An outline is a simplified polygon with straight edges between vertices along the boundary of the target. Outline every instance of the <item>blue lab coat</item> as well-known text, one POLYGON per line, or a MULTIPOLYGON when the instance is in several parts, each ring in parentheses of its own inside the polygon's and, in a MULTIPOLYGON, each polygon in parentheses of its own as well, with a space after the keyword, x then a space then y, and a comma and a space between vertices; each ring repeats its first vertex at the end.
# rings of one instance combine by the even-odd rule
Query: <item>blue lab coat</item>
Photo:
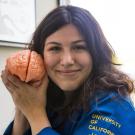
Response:
MULTIPOLYGON (((96 92, 91 101, 89 111, 85 112, 81 111, 75 112, 74 113, 70 119, 68 118, 63 126, 63 130, 59 131, 54 130, 54 128, 49 127, 43 129, 36 135, 134 135, 135 133, 135 109, 132 102, 131 101, 130 97, 120 95, 118 92, 114 91, 101 91, 103 90, 96 92)), ((11 135, 13 125, 12 121, 4 133, 4 135, 11 135)), ((51 123, 53 127, 57 126, 58 125, 61 118, 59 116, 55 121, 51 123)), ((31 130, 29 129, 30 130, 26 131, 24 135, 31 135, 31 130)), ((52 114, 49 115, 53 115, 53 112, 52 114)))

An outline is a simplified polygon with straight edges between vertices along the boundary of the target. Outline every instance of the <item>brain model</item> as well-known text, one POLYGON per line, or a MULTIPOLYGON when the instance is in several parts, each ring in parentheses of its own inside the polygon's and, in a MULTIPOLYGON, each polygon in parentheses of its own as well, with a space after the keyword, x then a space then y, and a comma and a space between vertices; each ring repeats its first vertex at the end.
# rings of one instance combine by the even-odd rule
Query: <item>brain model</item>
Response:
POLYGON ((15 53, 8 58, 6 62, 6 69, 12 74, 17 76, 23 81, 28 82, 32 82, 36 81, 41 80, 45 73, 45 69, 43 60, 41 56, 41 55, 34 51, 26 50, 22 50, 24 51, 20 51, 16 53, 15 53))

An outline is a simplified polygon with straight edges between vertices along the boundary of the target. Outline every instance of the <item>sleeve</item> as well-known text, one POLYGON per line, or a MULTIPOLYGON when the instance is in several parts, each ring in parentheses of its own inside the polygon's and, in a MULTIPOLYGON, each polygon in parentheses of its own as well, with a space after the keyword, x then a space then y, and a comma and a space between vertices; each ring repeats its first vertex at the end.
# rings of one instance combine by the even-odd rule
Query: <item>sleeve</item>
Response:
MULTIPOLYGON (((14 122, 13 120, 6 129, 3 135, 12 135, 13 124, 14 122)), ((32 129, 28 129, 24 134, 25 135, 32 135, 31 130, 32 129)))
MULTIPOLYGON (((43 129, 36 135, 61 135, 58 133, 50 127, 48 127, 43 129)), ((3 135, 12 135, 13 124, 14 122, 13 120, 6 129, 3 135)), ((28 129, 23 135, 32 135, 31 130, 32 129, 28 129)))
POLYGON ((120 97, 112 95, 106 96, 99 99, 98 100, 98 104, 93 104, 92 108, 93 108, 92 110, 87 113, 84 114, 79 122, 78 122, 76 127, 74 131, 73 130, 73 135, 83 135, 81 134, 90 135, 129 135, 134 134, 135 130, 135 111, 131 104, 126 100, 120 97), (131 115, 128 115, 129 114, 131 115))
POLYGON ((58 133, 50 127, 47 127, 43 129, 36 135, 61 135, 58 133))
POLYGON ((11 135, 12 134, 13 122, 13 120, 6 129, 3 135, 11 135))

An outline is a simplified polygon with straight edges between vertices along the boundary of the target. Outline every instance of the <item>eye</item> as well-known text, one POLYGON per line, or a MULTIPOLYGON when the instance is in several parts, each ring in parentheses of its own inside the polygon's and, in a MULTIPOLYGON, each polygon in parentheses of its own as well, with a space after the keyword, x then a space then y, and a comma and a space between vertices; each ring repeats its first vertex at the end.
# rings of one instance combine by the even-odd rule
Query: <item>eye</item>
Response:
POLYGON ((77 51, 82 50, 87 50, 87 49, 86 45, 76 45, 72 48, 75 50, 79 50, 77 51))
POLYGON ((60 51, 61 49, 61 47, 57 46, 53 46, 49 48, 49 51, 56 52, 60 51))

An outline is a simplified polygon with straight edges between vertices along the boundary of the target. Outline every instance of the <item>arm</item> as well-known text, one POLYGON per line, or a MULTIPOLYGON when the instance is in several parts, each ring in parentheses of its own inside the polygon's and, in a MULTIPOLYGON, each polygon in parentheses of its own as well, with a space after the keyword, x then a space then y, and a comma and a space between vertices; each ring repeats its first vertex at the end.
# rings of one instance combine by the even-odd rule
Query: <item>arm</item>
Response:
POLYGON ((10 93, 14 102, 15 105, 19 110, 16 111, 15 117, 14 124, 11 125, 8 134, 11 134, 11 130, 12 131, 12 135, 22 135, 28 127, 27 123, 28 124, 29 122, 32 131, 32 135, 36 135, 37 134, 43 129, 49 127, 51 127, 51 125, 48 119, 45 108, 46 108, 46 92, 48 84, 48 77, 46 76, 40 81, 42 82, 35 85, 36 84, 28 84, 24 82, 23 82, 15 76, 12 75, 6 71, 3 71, 2 74, 2 80, 5 85, 7 89, 10 93), (13 126, 13 130, 11 129, 13 126), (28 119, 28 123, 27 121, 28 119))
MULTIPOLYGON (((25 135, 25 132, 29 130, 27 129, 30 129, 30 126, 26 118, 18 108, 16 108, 15 116, 14 119, 9 125, 6 129, 4 133, 4 135, 19 135, 17 134, 21 135, 25 135)), ((29 131, 30 133, 30 130, 29 131)))
POLYGON ((18 108, 16 108, 15 116, 13 124, 12 135, 23 135, 28 128, 30 127, 28 122, 26 118, 18 108))
POLYGON ((32 135, 37 135, 43 128, 47 128, 52 126, 51 125, 46 114, 44 110, 42 111, 38 111, 32 114, 30 118, 29 116, 29 120, 28 118, 31 127, 32 133, 32 135))

